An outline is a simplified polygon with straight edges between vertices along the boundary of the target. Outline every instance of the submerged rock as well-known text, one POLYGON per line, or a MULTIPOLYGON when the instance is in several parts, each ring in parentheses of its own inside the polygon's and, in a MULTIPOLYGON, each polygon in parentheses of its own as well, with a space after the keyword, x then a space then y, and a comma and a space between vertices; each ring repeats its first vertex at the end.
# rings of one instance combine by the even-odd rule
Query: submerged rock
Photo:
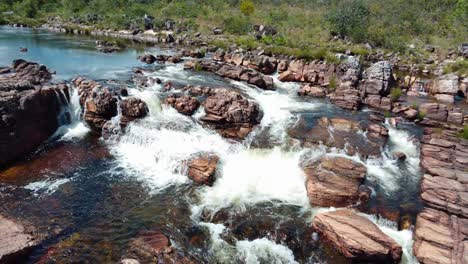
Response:
POLYGON ((172 247, 169 237, 159 231, 146 231, 141 233, 135 238, 130 241, 129 246, 125 255, 122 259, 132 259, 134 263, 135 260, 141 263, 169 263, 192 264, 196 263, 195 261, 187 257, 183 256, 172 247))
POLYGON ((34 230, 32 227, 26 226, 20 223, 4 217, 0 215, 0 262, 4 263, 8 263, 6 259, 12 258, 16 255, 19 255, 25 251, 35 246, 41 242, 34 234, 34 230))
POLYGON ((377 225, 368 219, 355 213, 347 209, 318 214, 314 219, 313 228, 320 234, 323 239, 327 241, 341 253, 346 257, 354 261, 371 262, 378 262, 399 263, 402 256, 402 248, 391 238, 382 232, 377 225))
POLYGON ((237 92, 229 89, 220 88, 213 90, 211 95, 207 97, 206 101, 204 103, 204 108, 206 115, 199 119, 206 124, 206 125, 215 129, 223 136, 228 138, 243 139, 250 133, 255 125, 259 123, 261 119, 260 110, 258 104, 247 99, 237 92))
POLYGON ((370 197, 370 190, 363 185, 366 175, 367 170, 364 164, 358 163, 346 158, 338 157, 326 156, 317 161, 314 161, 304 166, 304 170, 307 177, 306 184, 307 192, 311 205, 325 207, 343 207, 367 202, 370 197))
POLYGON ((365 157, 371 156, 376 157, 381 156, 381 147, 383 147, 387 141, 388 133, 385 133, 385 128, 377 125, 373 125, 365 129, 356 121, 340 118, 330 118, 322 117, 317 124, 310 130, 305 122, 299 122, 287 132, 290 136, 299 140, 306 147, 310 147, 323 144, 329 147, 334 147, 345 150, 348 154, 353 155, 357 153, 365 157), (363 133, 367 130, 369 132, 367 136, 363 133))
POLYGON ((219 157, 215 155, 203 155, 193 159, 189 161, 188 170, 188 176, 195 182, 211 186, 215 180, 215 178, 219 157))

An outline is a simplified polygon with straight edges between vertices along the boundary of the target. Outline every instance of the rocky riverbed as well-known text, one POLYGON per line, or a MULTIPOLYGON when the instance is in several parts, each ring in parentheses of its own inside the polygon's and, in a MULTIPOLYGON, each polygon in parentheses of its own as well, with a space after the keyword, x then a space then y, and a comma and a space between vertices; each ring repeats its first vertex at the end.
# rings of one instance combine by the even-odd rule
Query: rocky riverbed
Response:
MULTIPOLYGON (((391 91, 405 80, 397 78, 391 61, 363 62, 353 56, 341 55, 340 63, 301 60, 252 52, 218 50, 205 54, 189 49, 152 49, 129 56, 118 78, 96 78, 93 67, 59 80, 60 68, 51 69, 37 62, 20 59, 3 63, 0 73, 0 131, 2 135, 0 153, 0 241, 0 260, 9 263, 61 263, 66 262, 139 263, 464 263, 468 261, 466 191, 468 141, 462 137, 466 106, 456 98, 466 91, 464 78, 443 75, 432 80, 430 97, 416 97, 420 103, 414 106, 410 88, 399 98, 392 97, 391 91)), ((28 51, 51 49, 46 43, 35 43, 28 51)), ((93 51, 95 57, 124 56, 93 51)), ((75 49, 76 56, 88 56, 87 51, 75 49)))

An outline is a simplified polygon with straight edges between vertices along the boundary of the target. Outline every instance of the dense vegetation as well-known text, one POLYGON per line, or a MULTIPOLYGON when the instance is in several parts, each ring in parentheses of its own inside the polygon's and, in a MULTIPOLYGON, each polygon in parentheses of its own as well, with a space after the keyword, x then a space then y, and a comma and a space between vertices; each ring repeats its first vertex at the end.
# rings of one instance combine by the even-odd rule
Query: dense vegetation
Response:
MULTIPOLYGON (((468 0, 395 0, 389 1, 377 0, 199 0, 21 0, 1 0, 0 5, 0 22, 18 22, 32 24, 43 23, 48 16, 57 15, 66 19, 79 18, 86 23, 99 27, 121 29, 136 23, 142 25, 144 14, 154 16, 160 25, 168 18, 183 22, 185 26, 194 31, 207 32, 216 26, 221 26, 233 36, 245 36, 240 38, 236 37, 236 41, 248 45, 253 45, 256 40, 246 35, 254 24, 266 24, 275 27, 279 36, 272 38, 263 38, 261 42, 277 47, 281 47, 282 51, 308 53, 312 47, 317 54, 317 48, 330 48, 329 40, 331 36, 336 35, 345 40, 351 40, 355 43, 369 43, 374 46, 403 52, 411 44, 421 47, 425 44, 435 44, 446 50, 468 40, 468 0)), ((356 45, 356 53, 366 51, 356 45)), ((339 45, 333 43, 333 48, 340 49, 339 45)), ((316 54, 303 54, 302 55, 318 56, 316 54)))

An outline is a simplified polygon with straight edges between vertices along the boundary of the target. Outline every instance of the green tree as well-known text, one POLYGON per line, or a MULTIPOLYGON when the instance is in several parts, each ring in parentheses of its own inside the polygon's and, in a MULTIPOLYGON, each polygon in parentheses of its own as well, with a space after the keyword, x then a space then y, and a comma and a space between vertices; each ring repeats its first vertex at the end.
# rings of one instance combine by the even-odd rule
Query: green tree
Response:
POLYGON ((362 41, 366 38, 367 34, 367 30, 369 23, 370 16, 370 12, 368 8, 362 0, 344 0, 346 1, 341 1, 333 6, 330 10, 325 17, 329 24, 331 29, 332 33, 337 34, 341 36, 347 36, 351 38, 356 41, 362 41))
POLYGON ((243 14, 247 16, 249 16, 254 13, 255 8, 253 2, 250 0, 242 0, 240 5, 240 9, 243 14))

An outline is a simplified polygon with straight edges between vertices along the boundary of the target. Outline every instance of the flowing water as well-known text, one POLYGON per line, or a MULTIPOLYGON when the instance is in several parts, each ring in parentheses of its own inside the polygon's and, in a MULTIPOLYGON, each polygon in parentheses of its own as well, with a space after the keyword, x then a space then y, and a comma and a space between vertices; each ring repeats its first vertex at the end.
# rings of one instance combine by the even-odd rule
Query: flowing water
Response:
MULTIPOLYGON (((133 66, 141 66, 135 57, 144 51, 132 47, 115 54, 102 54, 93 49, 93 38, 83 38, 31 30, 0 28, 0 64, 5 65, 18 57, 40 62, 57 71, 56 79, 67 80, 76 75, 82 75, 103 81, 110 79, 117 83, 130 85, 129 94, 145 101, 151 110, 148 117, 130 124, 125 133, 118 141, 104 140, 92 134, 81 120, 77 93, 73 91, 70 101, 64 101, 64 115, 69 119, 46 144, 31 156, 0 172, 0 211, 29 221, 52 236, 23 259, 24 263, 34 263, 57 247, 67 253, 54 256, 61 263, 115 263, 120 259, 130 240, 145 230, 160 230, 169 235, 175 248, 205 263, 347 263, 344 259, 328 248, 316 242, 317 238, 310 230, 312 217, 317 213, 335 208, 314 208, 309 205, 305 187, 305 176, 299 165, 304 161, 318 158, 327 152, 324 147, 304 148, 288 136, 288 129, 300 120, 305 120, 310 128, 322 117, 344 117, 363 121, 371 111, 351 112, 342 110, 322 99, 301 98, 296 95, 297 84, 280 83, 275 78, 276 91, 264 91, 244 83, 225 80, 210 74, 184 71, 182 64, 152 66, 146 74, 182 85, 187 84, 216 87, 223 86, 237 90, 259 103, 264 115, 260 125, 242 142, 228 140, 200 124, 197 119, 204 113, 202 108, 192 117, 184 116, 160 103, 165 89, 160 85, 144 88, 134 86, 128 82, 133 66), (214 152, 221 158, 217 179, 212 187, 195 185, 187 178, 185 161, 200 152, 214 152), (28 47, 29 53, 19 53, 18 46, 28 47)), ((414 218, 419 206, 419 145, 412 139, 420 136, 420 129, 410 124, 403 124, 397 129, 388 125, 390 137, 381 158, 362 160, 357 156, 349 157, 366 165, 368 169, 367 184, 373 188, 372 207, 402 213, 414 218), (409 157, 403 163, 394 160, 391 154, 399 150, 409 157)), ((404 248, 403 263, 415 263, 412 253, 412 231, 398 229, 397 223, 372 215, 366 215, 404 248)), ((332 150, 328 155, 347 155, 341 150, 332 150)), ((171 51, 152 48, 153 53, 166 53, 171 51)))

